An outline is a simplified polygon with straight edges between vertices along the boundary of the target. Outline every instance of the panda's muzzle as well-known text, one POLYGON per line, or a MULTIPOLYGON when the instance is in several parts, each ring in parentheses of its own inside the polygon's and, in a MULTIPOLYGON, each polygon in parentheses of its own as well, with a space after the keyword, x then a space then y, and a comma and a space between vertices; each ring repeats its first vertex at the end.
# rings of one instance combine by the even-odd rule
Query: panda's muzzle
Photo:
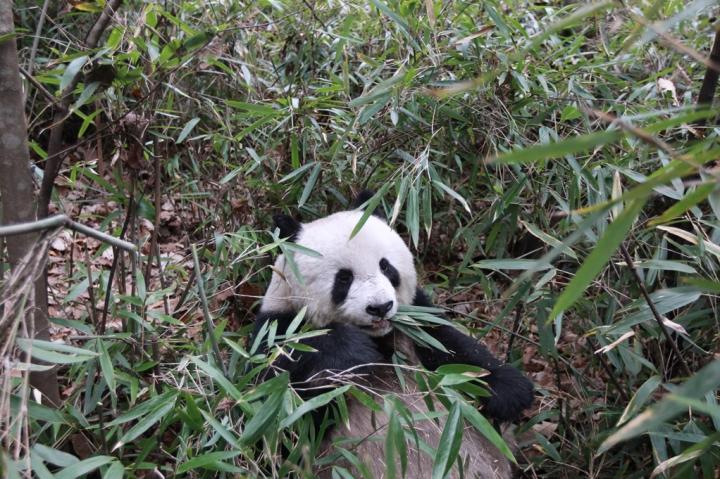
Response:
MULTIPOLYGON (((370 305, 366 306, 366 312, 371 315, 380 318, 381 321, 392 308, 394 304, 392 300, 385 303, 370 305)), ((379 320, 373 320, 374 323, 379 320)))

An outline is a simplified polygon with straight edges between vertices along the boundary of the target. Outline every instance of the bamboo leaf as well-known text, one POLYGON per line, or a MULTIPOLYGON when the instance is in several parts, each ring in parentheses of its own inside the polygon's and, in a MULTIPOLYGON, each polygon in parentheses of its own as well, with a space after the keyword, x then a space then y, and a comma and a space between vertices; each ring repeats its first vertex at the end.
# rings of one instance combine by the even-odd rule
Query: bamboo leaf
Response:
POLYGON ((349 385, 345 385, 314 397, 311 399, 304 402, 279 424, 281 428, 287 428, 307 413, 325 405, 332 401, 335 398, 345 393, 351 386, 349 385))
POLYGON ((67 66, 62 76, 60 81, 59 88, 61 92, 65 90, 69 85, 72 81, 80 72, 80 71, 87 62, 89 57, 84 55, 76 58, 71 61, 67 66))
POLYGON ((391 183, 388 182, 383 185, 379 191, 372 196, 364 207, 364 212, 360 219, 351 232, 350 236, 350 240, 355 237, 378 206, 382 198, 387 191, 391 183))
POLYGON ((458 454, 462 438, 463 428, 460 401, 456 400, 452 405, 449 412, 448 417, 438 444, 437 452, 433 466, 432 475, 432 479, 443 479, 449 472, 458 454))
POLYGON ((623 132, 616 130, 609 130, 572 137, 568 139, 553 143, 515 150, 487 160, 485 161, 489 163, 504 164, 520 164, 537 162, 552 158, 560 158, 570 154, 584 152, 603 145, 615 142, 624 136, 623 132))
POLYGON ((84 475, 97 469, 102 466, 115 460, 115 458, 110 456, 101 456, 94 456, 76 463, 61 470, 55 474, 55 479, 73 479, 84 476, 84 475))
POLYGON ((176 143, 181 144, 192 131, 197 124, 201 119, 196 117, 187 122, 178 136, 176 143))
POLYGON ((590 283, 600 272, 612 254, 622 242, 644 204, 645 200, 634 200, 628 204, 620 215, 608 227, 605 233, 600 239, 573 278, 557 300, 550 314, 550 318, 554 318, 571 306, 580 298, 590 283))
POLYGON ((631 420, 605 440, 597 452, 601 454, 618 444, 638 436, 654 429, 661 424, 687 410, 687 405, 674 398, 698 399, 703 397, 709 392, 720 386, 720 360, 715 360, 708 364, 674 391, 672 397, 666 397, 631 420))

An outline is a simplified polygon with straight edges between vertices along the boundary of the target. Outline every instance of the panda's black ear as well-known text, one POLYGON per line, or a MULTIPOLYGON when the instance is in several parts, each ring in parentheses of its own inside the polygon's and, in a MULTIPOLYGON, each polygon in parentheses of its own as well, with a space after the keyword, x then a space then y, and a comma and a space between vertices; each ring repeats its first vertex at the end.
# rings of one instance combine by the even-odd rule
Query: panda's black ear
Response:
POLYGON ((273 218, 275 225, 280 231, 280 238, 286 238, 290 241, 295 241, 302 226, 300 222, 288 215, 282 214, 275 214, 273 218))
MULTIPOLYGON (((360 207, 374 196, 375 192, 368 190, 362 190, 355 198, 351 204, 351 209, 356 209, 360 207)), ((384 220, 386 220, 386 218, 382 211, 381 207, 378 205, 372 213, 372 215, 384 220)))

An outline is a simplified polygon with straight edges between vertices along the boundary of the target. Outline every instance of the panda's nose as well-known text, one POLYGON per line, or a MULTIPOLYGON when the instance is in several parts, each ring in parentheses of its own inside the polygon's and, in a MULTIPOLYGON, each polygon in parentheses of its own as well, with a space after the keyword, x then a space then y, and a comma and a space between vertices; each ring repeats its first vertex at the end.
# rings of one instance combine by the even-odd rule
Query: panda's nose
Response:
POLYGON ((389 301, 381 304, 369 305, 366 307, 366 311, 368 314, 382 318, 385 316, 388 311, 390 311, 393 306, 393 301, 389 301))

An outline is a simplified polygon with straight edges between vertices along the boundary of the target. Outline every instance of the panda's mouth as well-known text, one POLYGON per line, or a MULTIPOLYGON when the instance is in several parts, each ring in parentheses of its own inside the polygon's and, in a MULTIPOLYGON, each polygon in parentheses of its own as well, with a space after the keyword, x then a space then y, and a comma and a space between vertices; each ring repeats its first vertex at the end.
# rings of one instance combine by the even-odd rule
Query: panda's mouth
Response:
POLYGON ((379 331, 387 329, 390 327, 390 322, 388 319, 380 318, 378 319, 373 319, 371 323, 360 326, 363 330, 364 329, 375 331, 379 331))

